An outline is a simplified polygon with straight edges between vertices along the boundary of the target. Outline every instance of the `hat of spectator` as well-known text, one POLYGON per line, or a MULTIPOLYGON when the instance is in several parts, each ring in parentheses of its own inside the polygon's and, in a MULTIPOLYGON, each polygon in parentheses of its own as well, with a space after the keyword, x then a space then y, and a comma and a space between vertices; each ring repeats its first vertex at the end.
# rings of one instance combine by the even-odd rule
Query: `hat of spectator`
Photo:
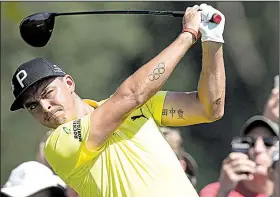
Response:
POLYGON ((254 128, 258 126, 263 126, 267 128, 271 131, 273 135, 277 136, 279 139, 279 125, 276 123, 265 117, 261 115, 257 115, 248 119, 245 123, 241 129, 241 136, 245 136, 254 128))
POLYGON ((1 193, 11 197, 25 197, 29 196, 46 189, 53 188, 60 188, 63 193, 66 190, 67 186, 64 182, 47 167, 39 162, 33 161, 29 161, 21 164, 19 166, 12 170, 7 182, 5 184, 1 189, 1 193))

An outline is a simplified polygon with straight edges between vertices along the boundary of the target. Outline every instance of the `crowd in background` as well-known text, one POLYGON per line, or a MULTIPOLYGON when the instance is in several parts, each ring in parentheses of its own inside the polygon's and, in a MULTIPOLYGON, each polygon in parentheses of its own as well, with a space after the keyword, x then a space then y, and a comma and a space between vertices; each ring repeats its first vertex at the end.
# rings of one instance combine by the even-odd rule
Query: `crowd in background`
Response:
MULTIPOLYGON (((279 164, 275 164, 279 159, 279 86, 279 75, 275 77, 275 86, 272 90, 264 106, 263 114, 260 115, 254 114, 244 124, 240 129, 240 136, 236 136, 232 141, 232 151, 224 160, 221 165, 219 181, 206 185, 202 190, 198 191, 200 197, 266 197, 268 196, 279 197, 279 193, 275 194, 278 187, 275 181, 279 179, 279 174, 276 170, 279 164)), ((44 148, 45 142, 52 131, 48 131, 38 146, 37 160, 24 162, 15 168, 10 174, 9 178, 1 190, 1 196, 6 197, 78 197, 78 195, 73 189, 69 187, 53 172, 44 155, 44 148)), ((160 130, 173 150, 186 174, 195 188, 197 183, 197 175, 198 165, 194 157, 183 148, 183 139, 179 130, 174 128, 162 127, 160 130)), ((173 192, 175 197, 176 191, 173 192)))

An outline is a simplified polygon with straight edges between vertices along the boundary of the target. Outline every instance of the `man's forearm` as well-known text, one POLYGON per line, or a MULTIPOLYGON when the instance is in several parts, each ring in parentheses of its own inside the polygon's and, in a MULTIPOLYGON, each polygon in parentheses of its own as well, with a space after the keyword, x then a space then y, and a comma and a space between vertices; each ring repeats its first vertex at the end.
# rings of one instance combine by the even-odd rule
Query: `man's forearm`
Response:
POLYGON ((191 46, 193 42, 192 34, 185 32, 187 33, 182 34, 169 46, 157 56, 137 70, 134 74, 124 81, 115 93, 101 106, 94 111, 91 115, 91 120, 95 122, 91 127, 91 131, 88 139, 87 146, 90 148, 100 147, 108 137, 124 120, 131 111, 142 105, 152 96, 157 92, 158 92, 170 75, 180 60, 191 46), (118 106, 116 110, 112 113, 112 106, 118 106))
POLYGON ((198 89, 198 93, 199 99, 204 109, 209 121, 214 121, 222 117, 224 112, 225 94, 225 72, 223 56, 222 45, 221 43, 213 42, 203 42, 202 45, 203 55, 202 66, 202 70, 199 82, 198 89))
POLYGON ((160 89, 164 84, 176 66, 191 46, 192 46, 193 40, 192 34, 186 32, 179 35, 176 40, 158 55, 146 64, 139 69, 120 86, 119 91, 128 90, 134 94, 135 98, 139 104, 143 104, 153 95, 160 90, 160 89))

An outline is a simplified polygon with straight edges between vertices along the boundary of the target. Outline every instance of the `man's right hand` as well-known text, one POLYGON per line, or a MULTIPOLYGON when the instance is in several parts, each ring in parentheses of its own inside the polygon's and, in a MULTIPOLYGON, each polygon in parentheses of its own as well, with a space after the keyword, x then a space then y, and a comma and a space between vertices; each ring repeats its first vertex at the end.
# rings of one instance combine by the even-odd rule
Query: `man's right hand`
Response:
POLYGON ((196 5, 192 7, 188 7, 185 12, 182 22, 183 28, 183 30, 189 28, 195 30, 197 32, 199 31, 199 27, 202 19, 201 18, 201 12, 198 5, 196 5))
POLYGON ((255 171, 256 163, 251 160, 250 160, 246 154, 237 152, 232 152, 234 153, 230 153, 228 157, 223 161, 222 166, 222 167, 219 179, 220 185, 220 189, 219 193, 221 194, 228 193, 235 188, 239 181, 252 180, 253 180, 255 171))

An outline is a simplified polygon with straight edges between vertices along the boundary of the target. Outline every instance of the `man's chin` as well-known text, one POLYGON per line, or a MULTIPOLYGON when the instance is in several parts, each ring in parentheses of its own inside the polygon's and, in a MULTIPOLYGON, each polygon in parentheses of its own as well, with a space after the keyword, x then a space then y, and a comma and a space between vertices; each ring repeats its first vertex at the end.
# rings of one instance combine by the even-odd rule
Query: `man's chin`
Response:
POLYGON ((67 123, 66 119, 64 118, 60 118, 58 119, 57 119, 51 122, 47 123, 46 123, 43 125, 49 128, 54 129, 55 129, 61 125, 67 123))

